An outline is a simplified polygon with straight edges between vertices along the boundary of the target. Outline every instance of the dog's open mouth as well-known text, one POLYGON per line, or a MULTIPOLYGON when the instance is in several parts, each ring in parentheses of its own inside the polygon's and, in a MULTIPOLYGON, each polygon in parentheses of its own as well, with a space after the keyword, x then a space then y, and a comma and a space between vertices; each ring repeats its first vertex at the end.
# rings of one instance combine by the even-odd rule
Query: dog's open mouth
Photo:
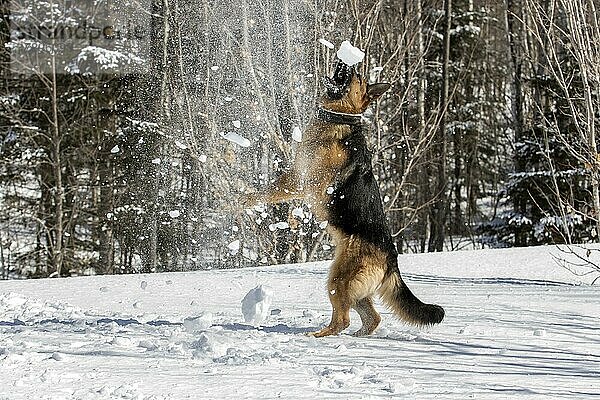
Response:
POLYGON ((340 61, 337 62, 336 68, 334 72, 333 77, 324 77, 323 80, 324 85, 327 91, 328 96, 333 99, 339 99, 346 93, 354 72, 351 67, 340 61))

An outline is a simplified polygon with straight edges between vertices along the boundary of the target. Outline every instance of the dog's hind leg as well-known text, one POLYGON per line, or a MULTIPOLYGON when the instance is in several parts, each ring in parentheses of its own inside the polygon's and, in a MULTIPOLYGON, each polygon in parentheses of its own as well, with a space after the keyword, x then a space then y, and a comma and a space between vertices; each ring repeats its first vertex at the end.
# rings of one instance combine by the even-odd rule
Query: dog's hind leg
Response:
POLYGON ((348 295, 348 281, 337 277, 330 277, 328 284, 329 298, 333 309, 331 321, 329 325, 319 331, 311 334, 316 337, 320 337, 338 334, 349 326, 350 322, 350 310, 352 302, 348 295))
POLYGON ((363 336, 370 335, 377 327, 381 321, 381 318, 379 314, 375 309, 373 305, 373 301, 372 297, 366 297, 356 302, 356 304, 352 307, 356 310, 360 317, 362 322, 362 327, 352 335, 357 336, 363 336))

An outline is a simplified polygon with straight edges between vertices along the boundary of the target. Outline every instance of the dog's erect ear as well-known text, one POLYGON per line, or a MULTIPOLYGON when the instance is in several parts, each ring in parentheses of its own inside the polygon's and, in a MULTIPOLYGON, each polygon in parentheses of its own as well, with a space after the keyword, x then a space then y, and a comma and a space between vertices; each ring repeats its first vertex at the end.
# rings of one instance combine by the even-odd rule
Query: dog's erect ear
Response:
POLYGON ((392 86, 388 83, 378 83, 374 84, 368 85, 367 92, 368 97, 369 95, 369 99, 373 101, 376 100, 392 86))

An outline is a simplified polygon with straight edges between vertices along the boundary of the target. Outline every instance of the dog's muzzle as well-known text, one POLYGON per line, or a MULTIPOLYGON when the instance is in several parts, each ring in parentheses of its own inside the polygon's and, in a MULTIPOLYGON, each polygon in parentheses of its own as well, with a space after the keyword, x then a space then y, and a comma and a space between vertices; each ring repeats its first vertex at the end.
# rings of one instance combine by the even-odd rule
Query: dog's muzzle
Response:
POLYGON ((355 72, 351 67, 340 61, 338 61, 333 77, 323 77, 323 83, 326 89, 328 96, 332 99, 339 99, 344 96, 347 91, 351 81, 352 77, 355 72))

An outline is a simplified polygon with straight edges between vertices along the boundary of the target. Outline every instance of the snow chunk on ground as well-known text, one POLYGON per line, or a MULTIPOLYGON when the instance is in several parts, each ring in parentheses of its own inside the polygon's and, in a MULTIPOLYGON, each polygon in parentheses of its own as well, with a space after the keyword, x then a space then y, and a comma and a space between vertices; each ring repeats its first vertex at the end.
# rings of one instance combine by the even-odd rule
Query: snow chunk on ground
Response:
POLYGON ((349 66, 352 66, 364 60, 365 53, 359 49, 355 47, 348 41, 343 41, 338 50, 336 54, 339 59, 343 62, 349 66))
POLYGON ((266 318, 269 313, 269 309, 272 302, 272 295, 271 290, 268 286, 259 285, 248 292, 242 301, 242 312, 245 322, 257 326, 261 324, 266 318))
POLYGON ((220 134, 223 138, 232 142, 242 147, 249 147, 252 143, 247 139, 243 137, 235 132, 226 132, 228 133, 221 132, 220 134))
POLYGON ((208 329, 212 326, 213 322, 213 314, 208 312, 203 313, 196 317, 189 317, 184 319, 183 325, 186 330, 191 333, 204 331, 208 329))

